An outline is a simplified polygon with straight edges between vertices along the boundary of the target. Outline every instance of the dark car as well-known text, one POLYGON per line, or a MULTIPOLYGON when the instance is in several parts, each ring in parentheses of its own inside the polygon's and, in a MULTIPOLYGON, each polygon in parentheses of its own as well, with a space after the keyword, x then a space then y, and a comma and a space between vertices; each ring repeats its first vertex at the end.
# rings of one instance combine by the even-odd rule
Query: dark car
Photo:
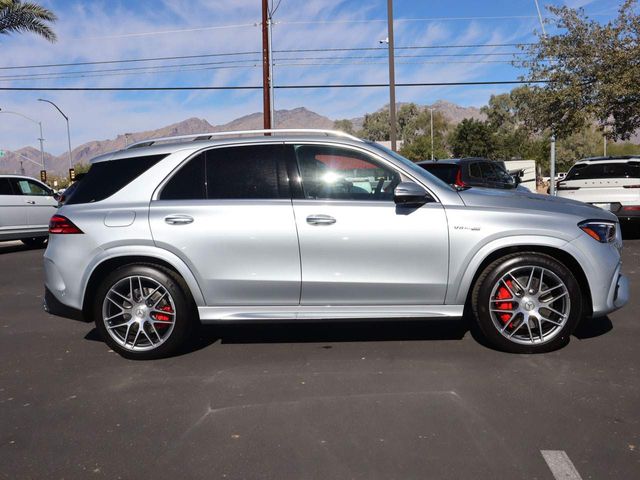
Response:
POLYGON ((463 158, 459 159, 451 159, 431 161, 425 161, 417 162, 417 164, 435 176, 449 184, 460 188, 471 187, 480 187, 502 189, 514 189, 518 187, 519 181, 519 177, 514 177, 507 172, 501 163, 484 158, 463 158))

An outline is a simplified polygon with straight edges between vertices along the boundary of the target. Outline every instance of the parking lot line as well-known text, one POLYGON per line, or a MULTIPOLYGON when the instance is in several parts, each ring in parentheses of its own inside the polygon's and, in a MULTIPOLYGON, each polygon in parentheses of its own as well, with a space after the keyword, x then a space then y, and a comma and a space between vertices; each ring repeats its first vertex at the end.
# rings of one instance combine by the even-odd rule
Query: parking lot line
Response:
POLYGON ((556 480, 582 480, 582 478, 576 469, 574 465, 568 456, 565 451, 557 450, 541 450, 541 453, 556 480))

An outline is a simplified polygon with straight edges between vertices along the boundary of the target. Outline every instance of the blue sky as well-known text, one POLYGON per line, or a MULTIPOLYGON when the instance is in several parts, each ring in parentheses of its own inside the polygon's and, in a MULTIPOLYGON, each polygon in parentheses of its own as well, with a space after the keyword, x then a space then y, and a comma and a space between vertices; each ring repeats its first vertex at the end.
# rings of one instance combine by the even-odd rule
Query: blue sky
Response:
MULTIPOLYGON (((56 45, 27 34, 0 37, 0 67, 43 64, 260 51, 260 0, 172 0, 114 1, 40 0, 58 15, 56 45)), ((312 53, 276 53, 275 80, 277 84, 380 83, 388 81, 386 50, 378 41, 386 37, 386 0, 282 0, 275 16, 273 50, 319 49, 312 53), (380 51, 335 52, 321 50, 339 48, 380 48, 380 51)), ((55 101, 70 116, 74 146, 89 140, 111 138, 119 133, 153 129, 191 117, 205 118, 214 125, 263 109, 260 90, 208 92, 0 92, 0 109, 17 111, 43 121, 46 150, 60 155, 66 147, 65 125, 52 107, 37 100, 40 96, 55 101)), ((535 34, 539 29, 534 0, 394 0, 396 46, 484 45, 535 41, 535 34)), ((0 86, 96 86, 261 85, 262 73, 257 54, 139 63, 115 64, 0 71, 0 86), (160 72, 147 70, 104 72, 114 69, 160 66, 178 65, 160 72), (57 74, 57 78, 15 79, 6 76, 57 74), (63 72, 77 72, 67 78, 59 78, 63 72)), ((500 80, 516 79, 522 73, 509 64, 514 47, 488 47, 402 50, 396 52, 396 82, 422 82, 500 80)), ((305 107, 334 119, 358 116, 377 109, 388 102, 388 89, 316 89, 312 90, 276 90, 276 109, 305 107)), ((443 99, 464 105, 483 106, 491 95, 511 89, 503 86, 440 87, 398 88, 397 101, 427 104, 443 99)), ((36 144, 36 127, 12 115, 0 115, 0 149, 13 149, 36 144)), ((552 4, 582 7, 599 22, 614 16, 621 2, 608 0, 555 0, 552 4)))

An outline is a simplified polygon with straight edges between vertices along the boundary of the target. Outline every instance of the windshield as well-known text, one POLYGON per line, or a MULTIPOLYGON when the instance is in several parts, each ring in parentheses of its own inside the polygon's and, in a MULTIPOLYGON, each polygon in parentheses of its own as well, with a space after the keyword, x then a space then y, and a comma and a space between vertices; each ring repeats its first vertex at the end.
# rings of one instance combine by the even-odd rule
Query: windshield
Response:
POLYGON ((439 186, 450 190, 454 190, 456 189, 431 173, 425 170, 420 166, 399 154, 375 142, 370 141, 366 141, 367 144, 391 156, 401 162, 406 167, 417 175, 417 176, 428 177, 430 181, 439 186))

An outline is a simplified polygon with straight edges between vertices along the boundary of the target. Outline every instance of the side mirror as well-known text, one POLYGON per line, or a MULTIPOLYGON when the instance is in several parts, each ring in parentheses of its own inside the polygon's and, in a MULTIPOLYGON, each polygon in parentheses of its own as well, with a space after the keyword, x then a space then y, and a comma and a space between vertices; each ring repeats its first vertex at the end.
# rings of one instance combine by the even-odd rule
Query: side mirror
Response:
POLYGON ((430 197, 425 189, 419 185, 413 182, 400 182, 394 190, 394 201, 397 206, 418 207, 427 203, 430 199, 430 197))
POLYGON ((515 174, 517 175, 512 175, 512 177, 514 180, 516 186, 520 184, 522 180, 521 179, 521 175, 519 174, 515 174))

